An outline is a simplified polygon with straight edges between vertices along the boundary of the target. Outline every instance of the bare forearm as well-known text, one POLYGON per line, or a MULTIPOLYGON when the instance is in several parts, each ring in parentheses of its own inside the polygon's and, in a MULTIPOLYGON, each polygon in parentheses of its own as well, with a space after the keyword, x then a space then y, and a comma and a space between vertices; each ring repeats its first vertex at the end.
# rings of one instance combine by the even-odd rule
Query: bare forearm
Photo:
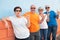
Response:
POLYGON ((2 18, 2 20, 5 24, 6 28, 10 28, 9 27, 7 20, 10 21, 10 20, 6 18, 2 18))

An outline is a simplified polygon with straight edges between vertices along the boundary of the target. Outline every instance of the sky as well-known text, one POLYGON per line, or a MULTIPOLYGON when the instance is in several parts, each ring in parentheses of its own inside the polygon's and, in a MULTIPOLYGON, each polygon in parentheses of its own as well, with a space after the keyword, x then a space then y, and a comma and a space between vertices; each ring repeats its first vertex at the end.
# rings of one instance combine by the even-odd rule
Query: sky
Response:
MULTIPOLYGON (((46 4, 47 6, 48 4, 51 8, 52 11, 53 9, 56 13, 57 10, 60 10, 60 0, 0 0, 0 19, 4 17, 12 16, 14 13, 13 9, 15 8, 13 7, 20 6, 21 7, 23 11, 22 10, 22 14, 23 14, 28 11, 30 11, 30 7, 32 4, 36 5, 37 9, 39 8, 37 7, 43 7, 44 8, 46 4)), ((37 11, 37 10, 36 9, 36 11, 37 11)), ((44 11, 45 11, 46 10, 44 10, 44 11)))

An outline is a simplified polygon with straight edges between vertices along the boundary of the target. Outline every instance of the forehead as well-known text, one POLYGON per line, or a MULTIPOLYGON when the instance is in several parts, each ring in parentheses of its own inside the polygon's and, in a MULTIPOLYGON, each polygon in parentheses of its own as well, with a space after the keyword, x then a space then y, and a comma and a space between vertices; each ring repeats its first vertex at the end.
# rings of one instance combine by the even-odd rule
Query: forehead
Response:
POLYGON ((34 5, 30 6, 36 8, 36 6, 34 5))

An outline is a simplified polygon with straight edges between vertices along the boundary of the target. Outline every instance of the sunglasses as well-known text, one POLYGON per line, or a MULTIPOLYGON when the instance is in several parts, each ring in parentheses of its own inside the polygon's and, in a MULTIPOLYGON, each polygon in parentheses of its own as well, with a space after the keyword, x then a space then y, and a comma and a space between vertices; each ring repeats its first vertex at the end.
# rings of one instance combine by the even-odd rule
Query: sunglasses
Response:
POLYGON ((30 8, 33 9, 37 9, 35 8, 30 8))
POLYGON ((21 10, 17 10, 14 12, 21 12, 21 10))
POLYGON ((45 7, 45 9, 49 8, 51 7, 45 7))

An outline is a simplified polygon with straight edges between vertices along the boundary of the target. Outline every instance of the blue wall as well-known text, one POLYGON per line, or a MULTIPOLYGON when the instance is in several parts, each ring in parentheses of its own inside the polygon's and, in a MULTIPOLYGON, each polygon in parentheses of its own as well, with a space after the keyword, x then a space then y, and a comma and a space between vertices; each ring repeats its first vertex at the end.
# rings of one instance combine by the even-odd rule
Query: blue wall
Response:
POLYGON ((55 10, 56 12, 57 9, 60 10, 60 5, 59 7, 60 1, 60 0, 0 0, 0 18, 1 18, 13 15, 14 14, 13 10, 15 6, 20 6, 23 10, 22 14, 23 13, 24 13, 30 10, 29 9, 29 8, 31 4, 34 4, 38 7, 36 8, 40 7, 38 6, 45 7, 45 5, 50 5, 52 10, 55 10))

